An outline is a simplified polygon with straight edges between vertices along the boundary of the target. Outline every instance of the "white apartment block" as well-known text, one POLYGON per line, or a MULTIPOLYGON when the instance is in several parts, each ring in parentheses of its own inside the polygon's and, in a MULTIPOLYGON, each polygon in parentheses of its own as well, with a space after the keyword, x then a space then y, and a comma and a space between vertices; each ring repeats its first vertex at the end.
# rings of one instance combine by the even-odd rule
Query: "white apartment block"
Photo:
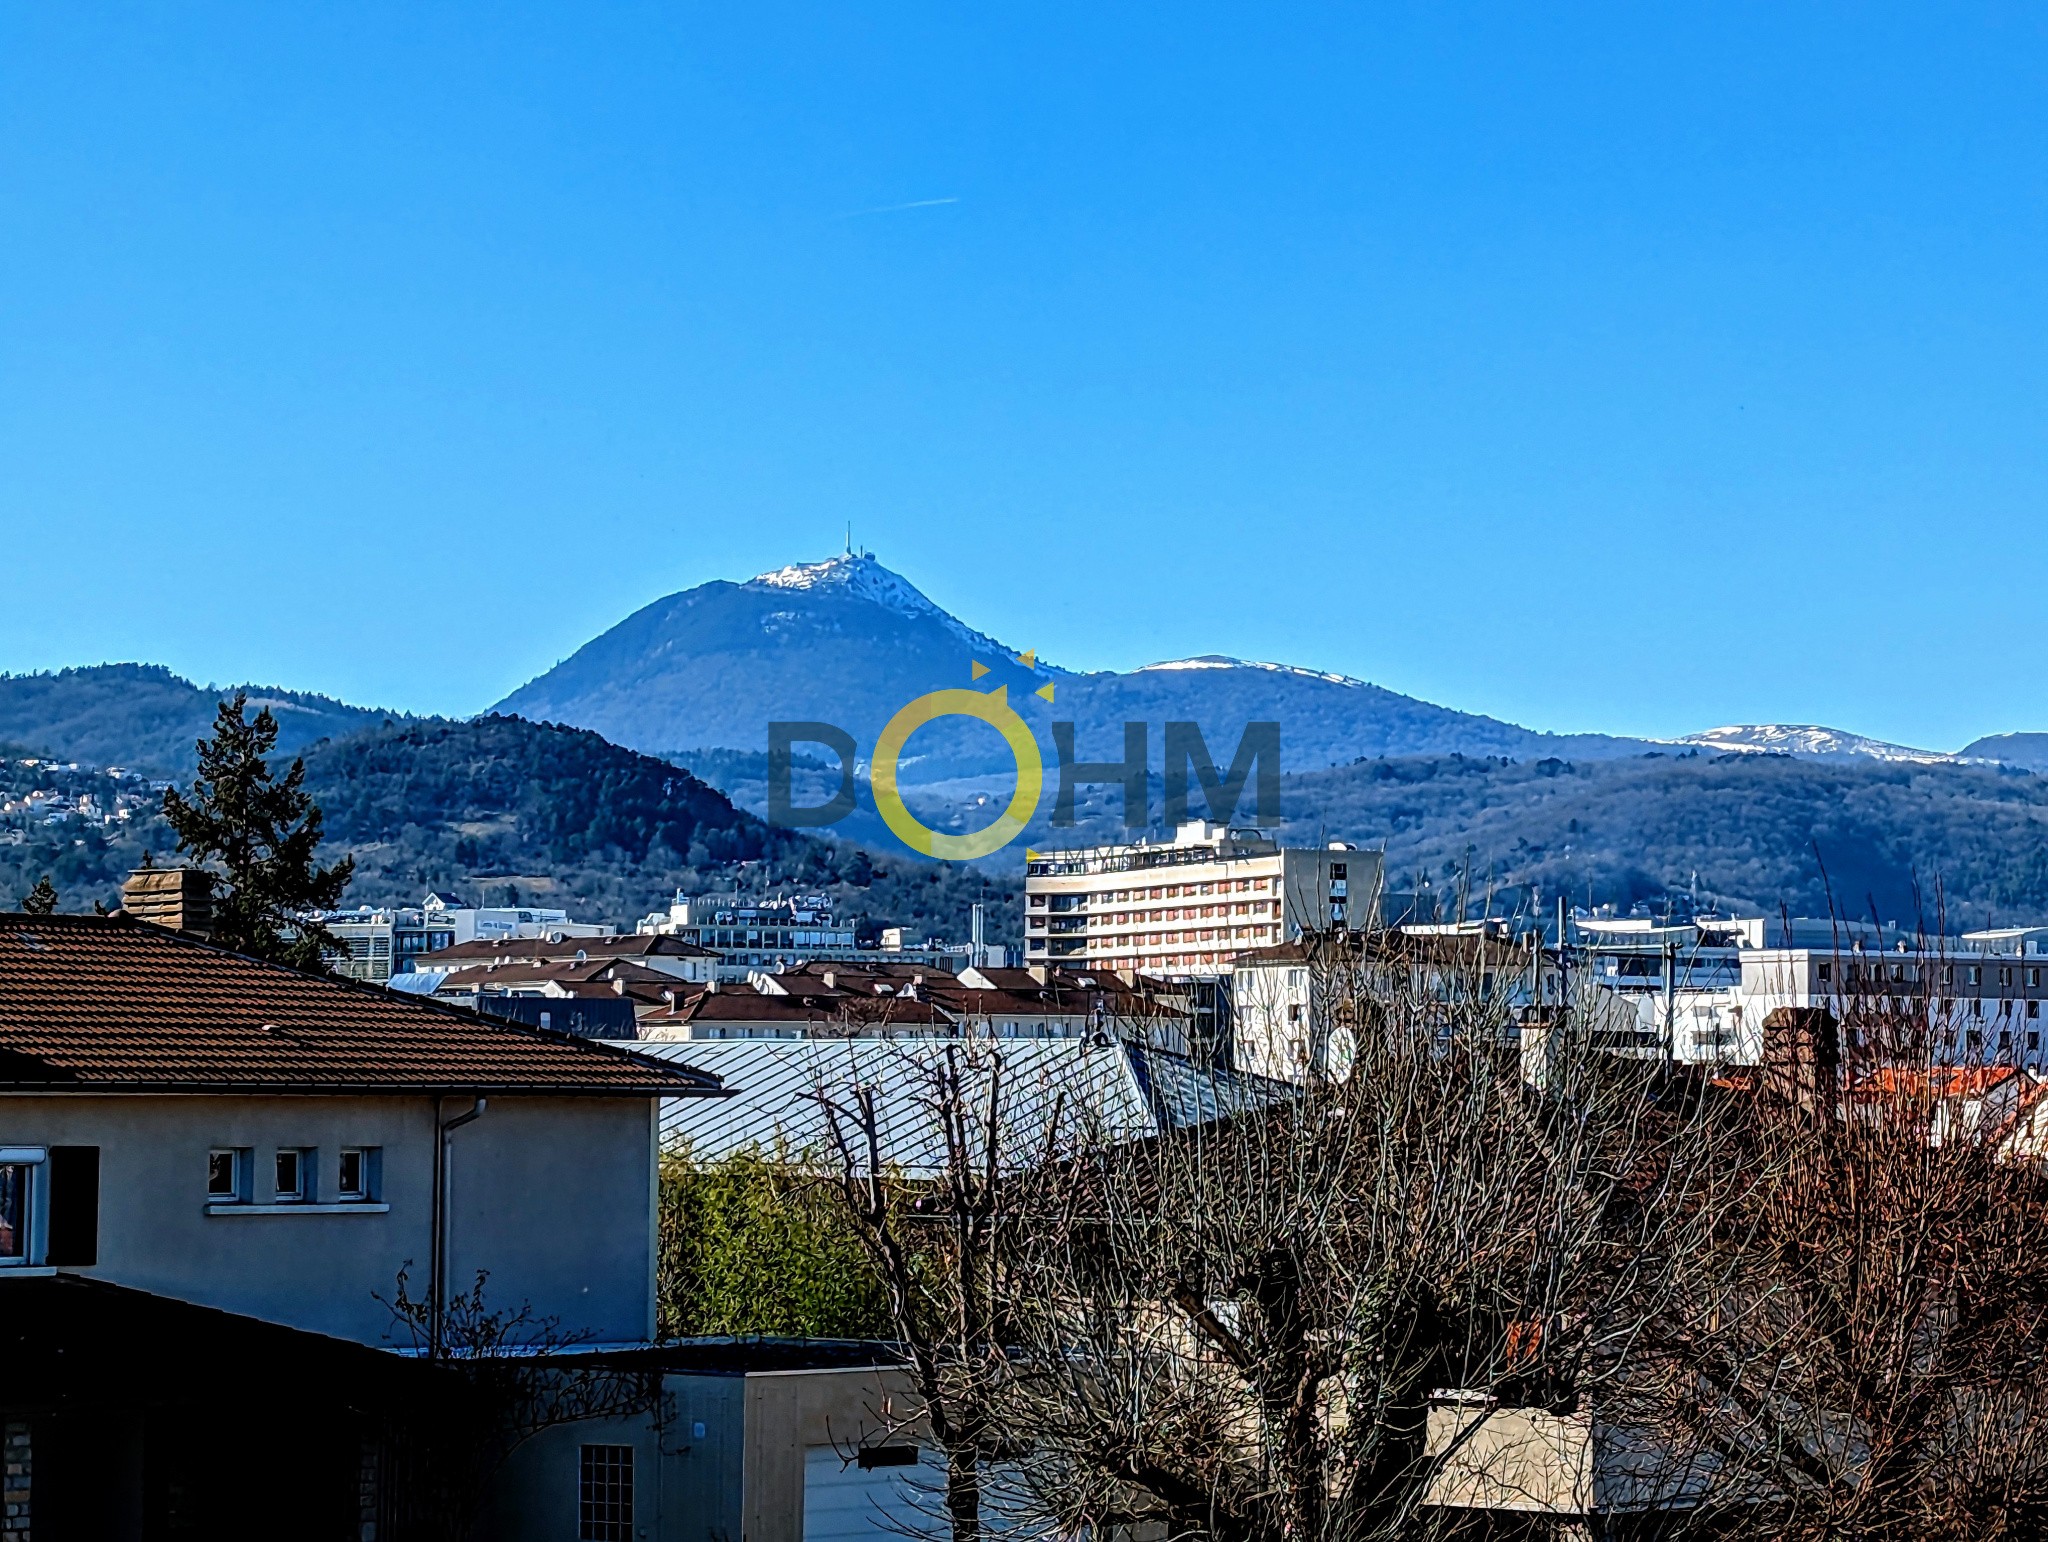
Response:
POLYGON ((1324 848, 1283 848, 1262 832, 1195 821, 1181 825, 1170 839, 1030 854, 1026 865, 1025 954, 1027 964, 1139 971, 1176 978, 1227 977, 1234 955, 1288 941, 1305 931, 1366 925, 1373 921, 1381 877, 1381 854, 1336 842, 1324 848))
POLYGON ((1668 1044, 1671 1057, 1684 1062, 1760 1063, 1763 1053, 1763 1021, 1778 1007, 1823 1008, 1853 1031, 1861 1014, 1926 1016, 1929 1052, 1938 1060, 2048 1067, 2048 1042, 2044 1042, 2044 1001, 2048 1001, 2048 928, 2007 928, 1884 948, 1856 940, 1829 947, 1749 947, 1740 951, 1740 983, 1729 989, 1645 994, 1637 998, 1638 1023, 1668 1044))

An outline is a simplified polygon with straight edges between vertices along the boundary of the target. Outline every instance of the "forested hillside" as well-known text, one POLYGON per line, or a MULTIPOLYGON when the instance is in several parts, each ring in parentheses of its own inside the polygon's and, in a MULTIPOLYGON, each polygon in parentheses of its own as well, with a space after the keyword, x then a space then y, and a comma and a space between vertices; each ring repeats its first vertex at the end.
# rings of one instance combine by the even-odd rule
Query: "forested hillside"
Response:
POLYGON ((1532 883, 1544 896, 1622 905, 1696 887, 1700 896, 1770 913, 1825 914, 1830 901, 1849 914, 1910 923, 1922 909, 1932 923, 1939 902, 1952 925, 1977 926, 2048 918, 2048 778, 1994 767, 1802 760, 1784 756, 1682 754, 1579 763, 1456 757, 1370 761, 1287 779, 1284 795, 1293 839, 1339 837, 1386 844, 1390 888, 1519 890, 1509 901, 1525 903, 1532 883))
MULTIPOLYGON (((1994 766, 1930 765, 1687 752, 1579 762, 1454 756, 1380 759, 1284 778, 1289 840, 1343 839, 1387 848, 1390 887, 1438 895, 1495 891, 1507 903, 1630 904, 1684 890, 1739 908, 1812 914, 1829 908, 1904 922, 1942 906, 1951 923, 1971 926, 2048 918, 2048 778, 1994 766)), ((821 889, 868 927, 893 924, 960 937, 973 899, 987 898, 996 935, 1018 935, 1016 849, 982 868, 874 855, 848 843, 770 827, 683 768, 615 746, 589 732, 496 716, 469 722, 405 720, 308 749, 308 787, 326 811, 330 853, 355 852, 359 870, 348 903, 411 901, 432 886, 491 901, 534 900, 627 926, 677 889, 821 889)), ((0 790, 17 806, 0 818, 0 903, 14 903, 48 871, 69 910, 116 902, 120 877, 150 850, 167 861, 175 845, 141 782, 10 757, 0 768, 0 790), (108 817, 116 796, 128 803, 126 820, 108 817)), ((1080 830, 1050 830, 1040 818, 1028 838, 1040 846, 1121 837, 1114 788, 1088 788, 1080 830)), ((757 793, 759 756, 697 756, 701 771, 757 793)), ((805 767, 800 801, 819 801, 824 772, 805 767)))
MULTIPOLYGON (((327 858, 351 851, 358 866, 347 904, 414 902, 430 887, 486 902, 536 902, 627 927, 683 886, 695 892, 792 888, 830 893, 844 914, 869 930, 900 923, 919 935, 965 936, 971 903, 984 898, 998 936, 1021 932, 1016 903, 1006 888, 978 871, 881 857, 797 832, 771 829, 682 768, 611 745, 594 733, 491 716, 471 722, 413 721, 320 745, 307 754, 307 786, 326 816, 327 858)), ((118 903, 119 880, 149 852, 170 861, 176 840, 158 815, 145 812, 120 825, 94 826, 74 817, 53 824, 39 812, 6 820, 0 835, 0 907, 12 907, 43 873, 51 873, 67 911, 118 903)), ((0 769, 0 786, 54 787, 70 796, 109 785, 103 774, 13 766, 0 769)))
POLYGON ((326 697, 262 685, 204 689, 158 665, 125 663, 66 669, 52 673, 0 675, 0 742, 19 746, 29 753, 96 766, 118 765, 166 776, 187 774, 194 767, 194 742, 210 730, 218 702, 238 690, 247 691, 253 708, 269 706, 279 726, 278 749, 289 754, 321 739, 354 733, 403 716, 354 706, 326 697))

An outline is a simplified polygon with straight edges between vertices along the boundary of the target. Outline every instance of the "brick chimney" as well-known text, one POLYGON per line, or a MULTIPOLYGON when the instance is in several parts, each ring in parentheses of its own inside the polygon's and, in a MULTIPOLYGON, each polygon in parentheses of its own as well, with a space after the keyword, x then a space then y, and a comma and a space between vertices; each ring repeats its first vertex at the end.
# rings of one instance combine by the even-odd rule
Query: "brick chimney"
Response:
POLYGON ((131 917, 163 927, 203 937, 211 932, 213 874, 198 868, 176 867, 172 868, 143 868, 132 871, 122 887, 122 906, 131 917))

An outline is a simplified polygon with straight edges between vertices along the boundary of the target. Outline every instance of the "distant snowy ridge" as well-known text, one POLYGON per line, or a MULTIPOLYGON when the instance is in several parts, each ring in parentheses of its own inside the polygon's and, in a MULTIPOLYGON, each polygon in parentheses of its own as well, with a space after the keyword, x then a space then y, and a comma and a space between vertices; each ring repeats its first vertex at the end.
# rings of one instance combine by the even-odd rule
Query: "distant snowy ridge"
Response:
POLYGON ((1754 725, 1729 725, 1665 742, 1735 753, 1783 753, 1805 758, 1864 758, 1887 762, 1938 764, 1964 763, 1962 756, 1901 745, 1819 725, 1758 724, 1754 725))
MULTIPOLYGON (((969 627, 929 599, 908 580, 883 566, 870 552, 849 552, 820 562, 792 564, 754 577, 744 587, 801 591, 838 591, 906 616, 933 618, 973 649, 1014 660, 1017 654, 999 640, 969 627)), ((1032 672, 1048 677, 1068 673, 1037 659, 1032 672)))
POLYGON ((1350 676, 1272 662, 1245 660, 1218 654, 1211 654, 1149 664, 1133 672, 1139 674, 1157 671, 1180 671, 1234 669, 1255 669, 1345 685, 1365 687, 1371 683, 1350 676))

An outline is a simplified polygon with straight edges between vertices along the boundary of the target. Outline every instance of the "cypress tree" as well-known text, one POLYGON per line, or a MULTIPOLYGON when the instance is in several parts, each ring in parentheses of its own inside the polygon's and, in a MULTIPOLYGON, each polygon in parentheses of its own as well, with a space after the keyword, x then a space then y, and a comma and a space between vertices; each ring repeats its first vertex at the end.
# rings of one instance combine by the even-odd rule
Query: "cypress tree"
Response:
POLYGON ((350 856, 323 869, 314 860, 322 838, 323 814, 303 787, 304 761, 296 758, 281 778, 274 776, 268 760, 277 740, 277 724, 267 707, 248 720, 244 692, 220 704, 212 738, 197 741, 199 766, 189 799, 173 787, 164 794, 163 814, 179 838, 180 849, 192 862, 217 865, 226 888, 214 900, 212 939, 221 946, 311 971, 322 970, 321 947, 338 945, 328 931, 308 918, 308 912, 336 904, 354 873, 350 856))

